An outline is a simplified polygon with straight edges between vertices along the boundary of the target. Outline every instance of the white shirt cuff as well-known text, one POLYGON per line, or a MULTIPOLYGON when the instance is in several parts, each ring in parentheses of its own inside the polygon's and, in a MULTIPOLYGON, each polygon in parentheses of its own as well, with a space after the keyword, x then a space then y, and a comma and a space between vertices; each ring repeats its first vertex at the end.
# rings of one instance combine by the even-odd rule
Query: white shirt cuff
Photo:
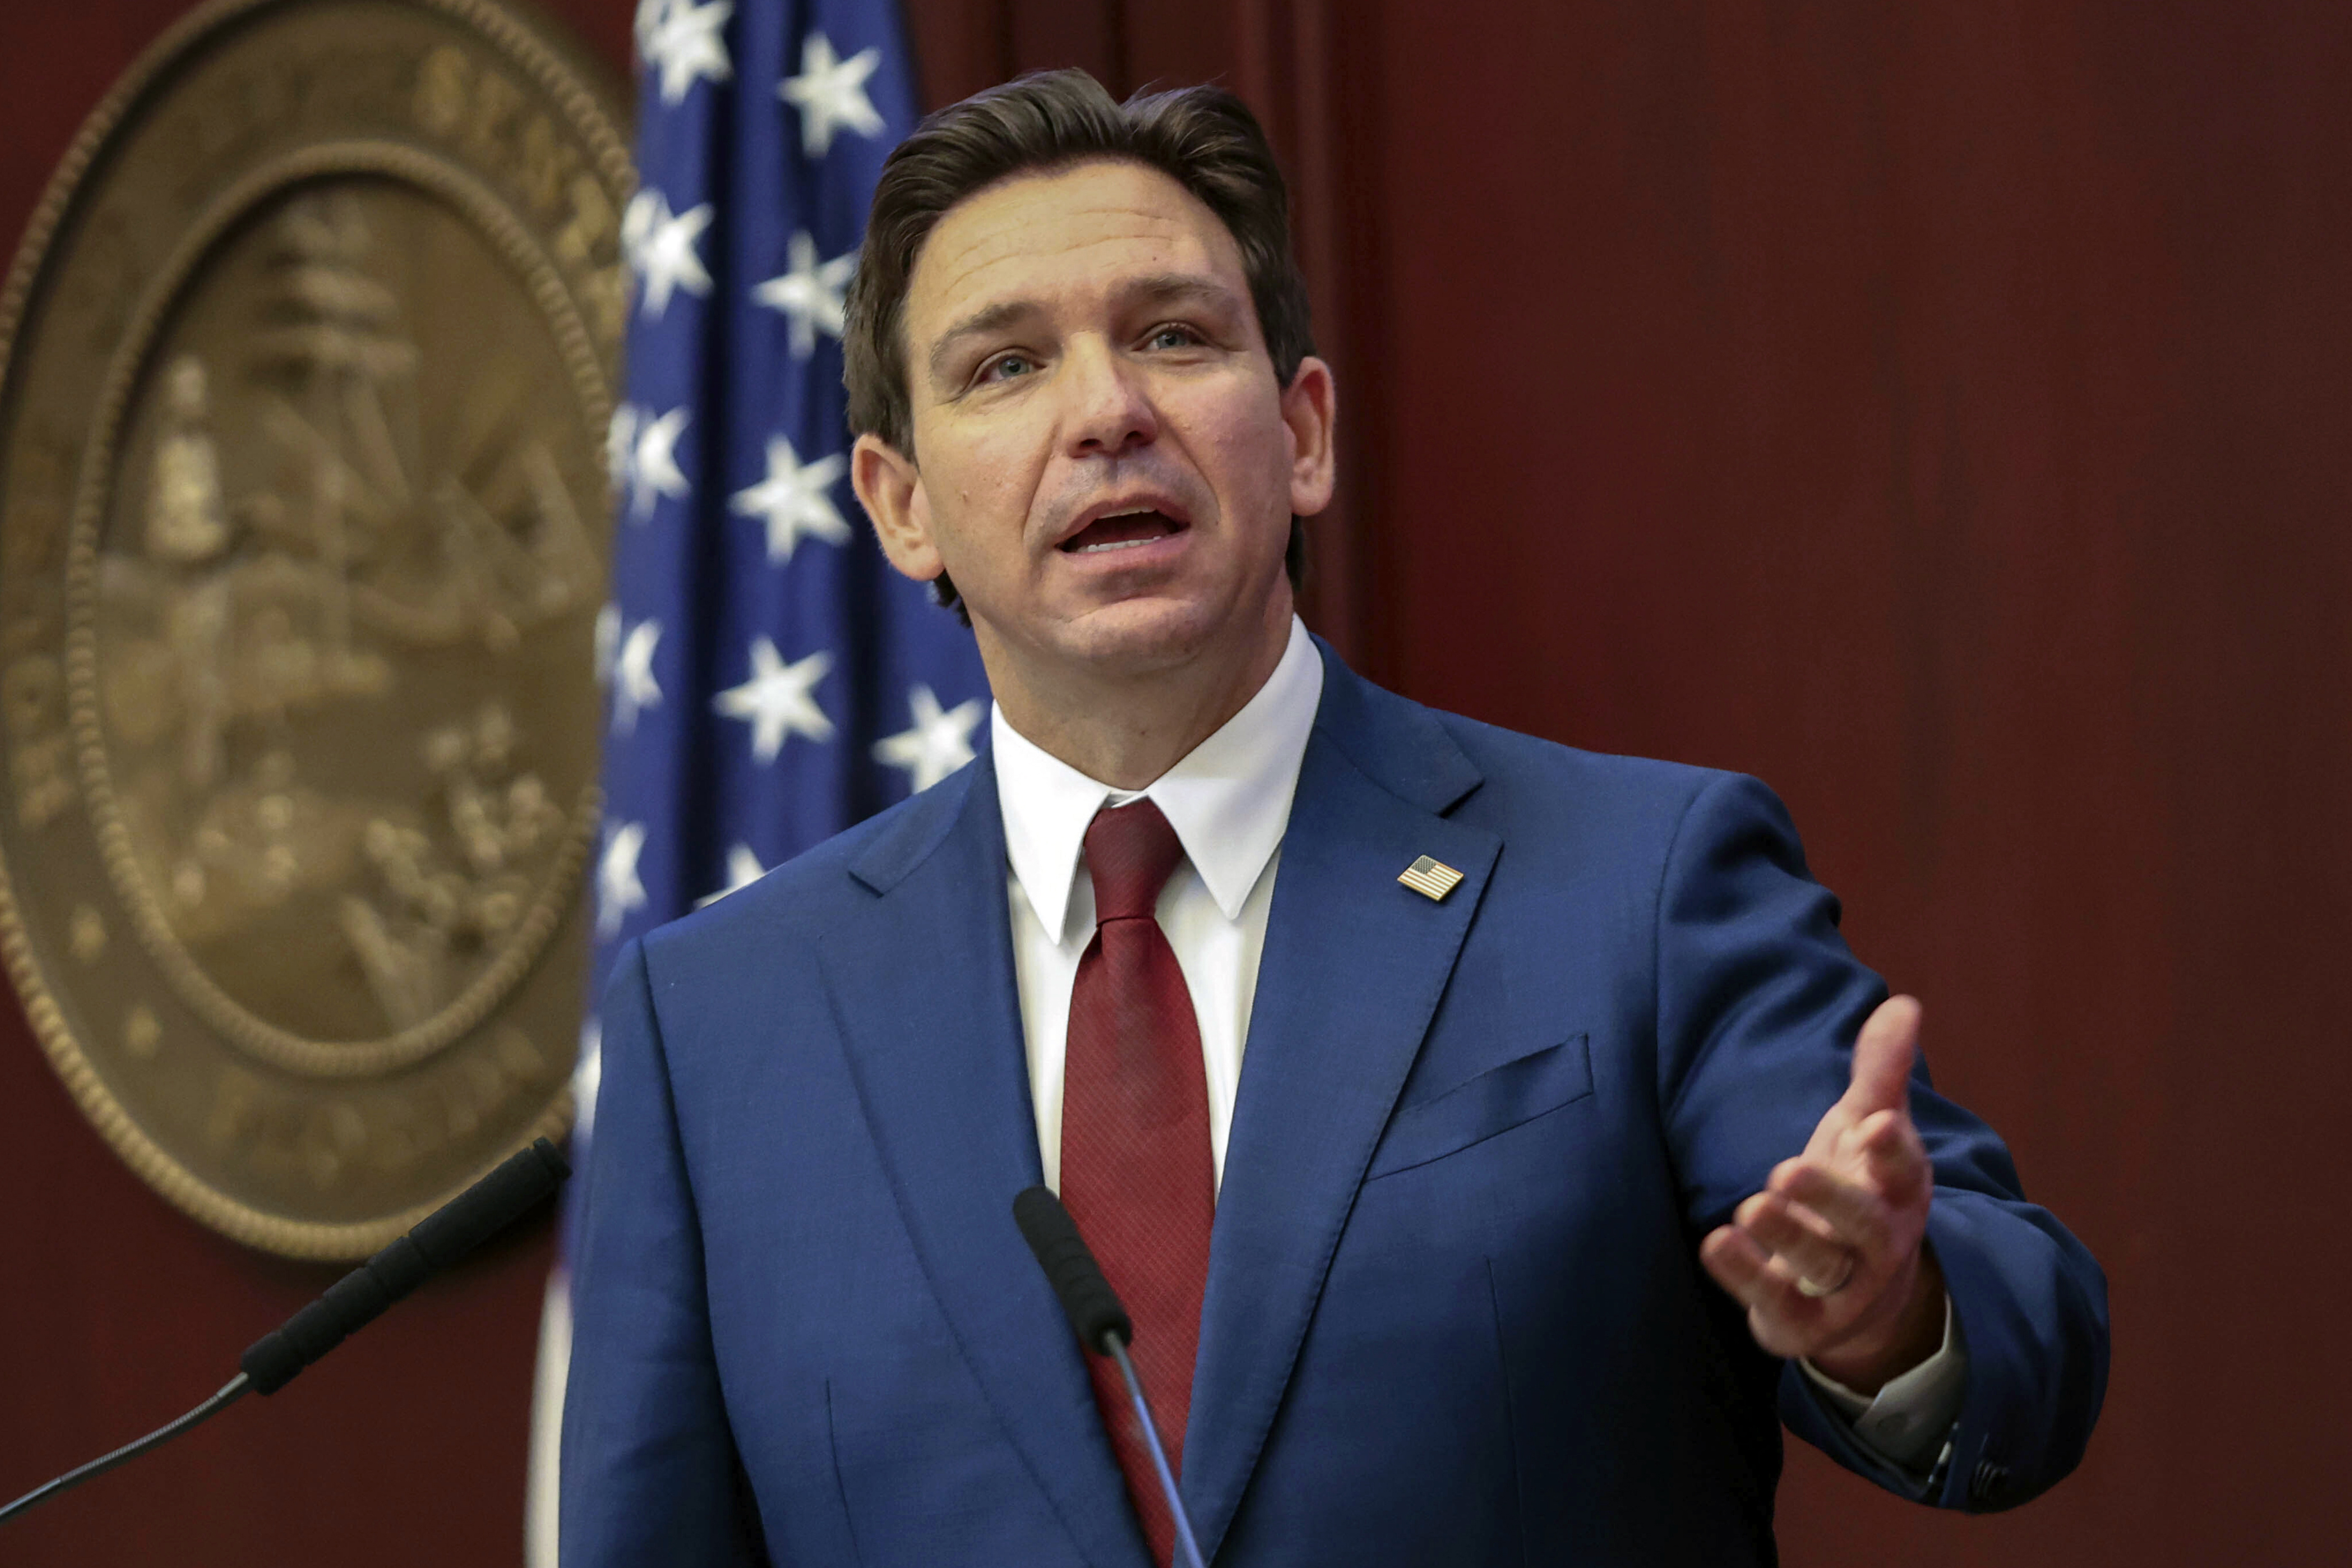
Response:
POLYGON ((1847 1419, 1857 1439, 1888 1460, 1908 1470, 1924 1473, 1931 1468, 1958 1416, 1966 1391, 1968 1366, 1966 1346, 1948 1292, 1944 1337, 1940 1348, 1923 1363, 1884 1384, 1874 1397, 1864 1395, 1835 1381, 1801 1358, 1798 1363, 1826 1402, 1847 1419))

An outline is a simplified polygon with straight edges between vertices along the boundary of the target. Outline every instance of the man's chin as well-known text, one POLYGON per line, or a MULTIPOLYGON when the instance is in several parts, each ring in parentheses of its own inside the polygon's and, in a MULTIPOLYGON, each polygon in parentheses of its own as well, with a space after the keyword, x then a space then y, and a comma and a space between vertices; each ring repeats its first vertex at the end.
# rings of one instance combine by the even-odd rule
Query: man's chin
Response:
POLYGON ((1215 648, 1224 637, 1245 637, 1230 611, 1171 597, 1139 595, 1093 607, 1052 623, 1039 637, 1022 638, 1045 661, 1111 679, 1148 675, 1186 665, 1215 648))
POLYGON ((1064 656, 1110 674, 1142 674, 1176 667, 1192 661, 1233 631, 1227 619, 1198 605, 1156 598, 1129 600, 1098 608, 1067 624, 1057 642, 1064 656))

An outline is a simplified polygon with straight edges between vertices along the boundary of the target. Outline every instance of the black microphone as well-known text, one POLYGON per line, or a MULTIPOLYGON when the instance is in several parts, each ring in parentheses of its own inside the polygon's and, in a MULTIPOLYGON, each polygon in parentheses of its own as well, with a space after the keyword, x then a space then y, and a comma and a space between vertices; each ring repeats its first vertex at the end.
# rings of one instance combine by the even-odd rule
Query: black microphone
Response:
POLYGON ((455 1262, 546 1200, 570 1173, 568 1163, 549 1140, 540 1137, 375 1255, 242 1353, 240 1373, 199 1406, 157 1431, 62 1476, 0 1509, 0 1523, 158 1447, 211 1417, 250 1391, 270 1395, 428 1278, 455 1262))
POLYGON ((272 1394, 432 1275, 449 1266, 545 1200, 570 1173, 569 1165, 549 1140, 541 1137, 343 1278, 278 1328, 253 1343, 239 1361, 255 1393, 272 1394))
POLYGON ((1132 1322, 1069 1213, 1053 1191, 1040 1184, 1021 1192, 1013 1202, 1013 1217, 1082 1344, 1095 1353, 1110 1357, 1118 1368, 1141 1426, 1155 1470, 1172 1517, 1181 1561, 1192 1568, 1205 1568, 1142 1386, 1127 1352, 1133 1336, 1132 1322))

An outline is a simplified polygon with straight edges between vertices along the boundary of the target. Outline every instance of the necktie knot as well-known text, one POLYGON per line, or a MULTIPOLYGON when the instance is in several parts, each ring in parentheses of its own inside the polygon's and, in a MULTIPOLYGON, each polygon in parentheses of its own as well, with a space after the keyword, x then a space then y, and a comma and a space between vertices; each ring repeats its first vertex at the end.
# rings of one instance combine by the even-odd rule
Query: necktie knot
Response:
POLYGON ((1123 806, 1098 811, 1085 835, 1084 845, 1095 894, 1097 924, 1119 919, 1152 918, 1159 895, 1184 852, 1177 835, 1155 804, 1146 797, 1123 806))

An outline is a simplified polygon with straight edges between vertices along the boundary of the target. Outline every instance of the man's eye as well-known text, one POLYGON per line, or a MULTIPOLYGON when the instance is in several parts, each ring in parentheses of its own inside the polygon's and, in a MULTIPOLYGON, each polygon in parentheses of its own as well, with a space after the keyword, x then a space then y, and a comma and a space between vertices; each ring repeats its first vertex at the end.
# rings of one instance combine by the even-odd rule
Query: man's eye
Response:
POLYGON ((1176 325, 1160 327, 1151 334, 1149 342, 1151 347, 1159 349, 1171 349, 1192 346, 1202 341, 1191 329, 1176 325))
POLYGON ((1007 354, 989 363, 982 370, 981 379, 984 381, 1003 381, 1030 374, 1035 367, 1028 356, 1018 354, 1007 354))

